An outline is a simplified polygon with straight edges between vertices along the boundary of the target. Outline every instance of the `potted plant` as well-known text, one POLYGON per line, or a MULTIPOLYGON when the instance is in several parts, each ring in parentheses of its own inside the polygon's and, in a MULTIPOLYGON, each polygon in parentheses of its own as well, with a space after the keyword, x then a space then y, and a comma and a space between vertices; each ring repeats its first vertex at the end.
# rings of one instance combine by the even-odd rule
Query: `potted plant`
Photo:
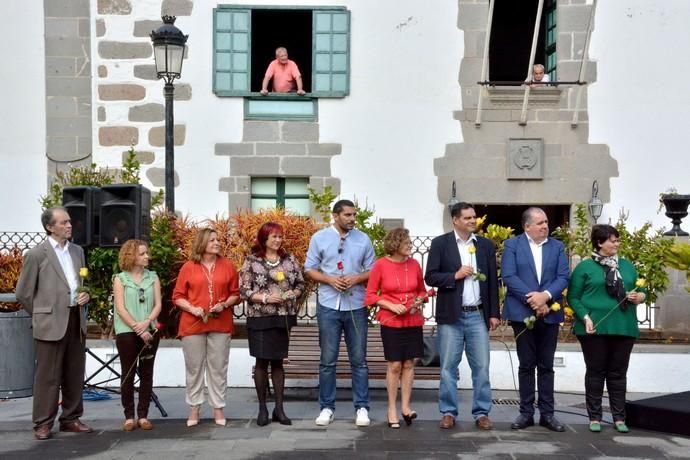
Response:
POLYGON ((670 190, 660 195, 660 201, 663 205, 665 209, 665 215, 671 219, 673 226, 670 230, 664 233, 665 236, 689 236, 688 232, 683 231, 680 226, 682 219, 688 215, 688 207, 690 204, 690 195, 686 194, 679 194, 673 189, 669 189, 670 190))
POLYGON ((668 267, 681 271, 685 271, 688 284, 685 289, 690 293, 690 244, 686 243, 677 242, 671 247, 670 247, 666 253, 666 260, 668 267))

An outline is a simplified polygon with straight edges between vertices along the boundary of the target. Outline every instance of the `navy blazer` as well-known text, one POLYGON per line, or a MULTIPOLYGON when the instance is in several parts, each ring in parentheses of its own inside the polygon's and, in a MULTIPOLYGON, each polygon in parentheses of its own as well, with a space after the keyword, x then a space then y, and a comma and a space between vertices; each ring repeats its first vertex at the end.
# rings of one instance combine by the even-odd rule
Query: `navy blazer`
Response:
MULTIPOLYGON (((426 284, 437 288, 437 295, 435 316, 438 324, 453 324, 460 318, 464 285, 464 279, 455 280, 454 276, 462 265, 454 230, 432 240, 425 273, 425 280, 426 284)), ((500 318, 496 255, 492 241, 477 235, 476 254, 477 267, 480 272, 486 275, 486 280, 479 282, 481 299, 483 306, 482 312, 488 329, 489 325, 489 318, 500 318)))
MULTIPOLYGON (((542 247, 542 263, 541 282, 539 282, 536 273, 536 267, 527 237, 524 233, 505 241, 501 265, 501 276, 507 290, 503 311, 504 320, 521 321, 534 314, 532 309, 525 303, 525 297, 528 292, 537 291, 547 291, 551 294, 553 302, 562 302, 562 291, 568 286, 569 276, 569 267, 563 243, 550 237, 542 247)), ((545 316, 544 321, 551 324, 564 322, 563 308, 557 312, 551 312, 545 316)))

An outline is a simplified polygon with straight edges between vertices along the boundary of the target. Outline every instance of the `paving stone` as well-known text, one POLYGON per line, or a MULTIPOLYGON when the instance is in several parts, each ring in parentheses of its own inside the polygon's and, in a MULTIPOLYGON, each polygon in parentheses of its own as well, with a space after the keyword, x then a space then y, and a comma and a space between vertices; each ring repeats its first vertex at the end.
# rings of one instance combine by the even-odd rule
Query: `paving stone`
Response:
POLYGON ((106 101, 110 101, 129 100, 134 101, 143 99, 145 96, 145 89, 143 86, 131 84, 102 84, 98 86, 99 99, 106 101))
MULTIPOLYGON (((165 187, 165 168, 155 167, 151 167, 146 170, 146 176, 154 187, 165 187)), ((180 180, 176 170, 174 173, 174 186, 178 187, 180 183, 180 180)))
POLYGON ((100 41, 98 44, 98 52, 100 57, 104 59, 139 59, 150 58, 153 54, 153 49, 150 42, 129 42, 107 41, 100 41))
POLYGON ((97 8, 98 14, 109 15, 129 15, 132 11, 132 6, 130 0, 98 0, 97 4, 97 8))
MULTIPOLYGON (((165 147, 165 126, 161 126, 159 127, 154 127, 149 130, 148 138, 150 146, 159 147, 165 147)), ((174 139, 174 145, 177 146, 184 145, 186 133, 186 126, 181 124, 175 124, 173 133, 174 139)))
POLYGON ((135 65, 133 68, 133 73, 135 77, 147 80, 157 80, 156 69, 155 64, 147 65, 135 65))
POLYGON ((184 16, 189 16, 192 14, 193 6, 193 1, 189 0, 163 0, 161 7, 161 15, 184 16))
POLYGON ((102 146, 128 146, 133 144, 136 145, 139 139, 137 127, 121 126, 108 126, 99 128, 99 144, 102 146))
POLYGON ((163 104, 153 103, 146 104, 132 107, 129 110, 128 120, 134 122, 156 122, 165 120, 165 107, 163 104))
POLYGON ((150 33, 158 28, 164 23, 160 20, 141 20, 134 23, 133 37, 150 37, 150 33))

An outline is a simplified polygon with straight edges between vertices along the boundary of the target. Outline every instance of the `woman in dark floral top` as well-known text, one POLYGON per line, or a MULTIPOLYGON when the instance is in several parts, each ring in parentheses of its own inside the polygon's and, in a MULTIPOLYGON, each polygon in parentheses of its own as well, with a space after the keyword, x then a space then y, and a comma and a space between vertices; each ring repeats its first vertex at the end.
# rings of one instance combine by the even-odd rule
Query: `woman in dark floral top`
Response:
POLYGON ((257 424, 263 426, 269 423, 268 411, 266 405, 266 398, 268 387, 268 367, 270 362, 272 380, 275 392, 275 406, 271 419, 285 425, 290 425, 291 421, 285 414, 283 408, 284 380, 283 360, 288 354, 290 328, 296 324, 297 300, 304 290, 305 286, 301 268, 295 258, 283 249, 283 229, 279 224, 268 222, 259 229, 256 241, 240 272, 240 296, 248 302, 247 317, 247 326, 250 355, 256 358, 254 378, 259 404, 257 424))

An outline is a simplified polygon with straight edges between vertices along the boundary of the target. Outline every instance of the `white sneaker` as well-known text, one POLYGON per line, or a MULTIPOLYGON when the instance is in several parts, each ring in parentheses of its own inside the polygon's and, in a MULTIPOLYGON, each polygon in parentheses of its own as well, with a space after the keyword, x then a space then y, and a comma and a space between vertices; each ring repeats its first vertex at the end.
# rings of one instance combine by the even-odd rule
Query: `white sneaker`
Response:
POLYGON ((369 426, 371 422, 369 417, 368 415, 368 411, 366 408, 362 407, 357 410, 355 422, 356 426, 363 427, 369 426))
POLYGON ((328 408, 321 409, 319 416, 315 420, 315 424, 318 426, 326 426, 330 424, 334 419, 334 411, 328 408))

